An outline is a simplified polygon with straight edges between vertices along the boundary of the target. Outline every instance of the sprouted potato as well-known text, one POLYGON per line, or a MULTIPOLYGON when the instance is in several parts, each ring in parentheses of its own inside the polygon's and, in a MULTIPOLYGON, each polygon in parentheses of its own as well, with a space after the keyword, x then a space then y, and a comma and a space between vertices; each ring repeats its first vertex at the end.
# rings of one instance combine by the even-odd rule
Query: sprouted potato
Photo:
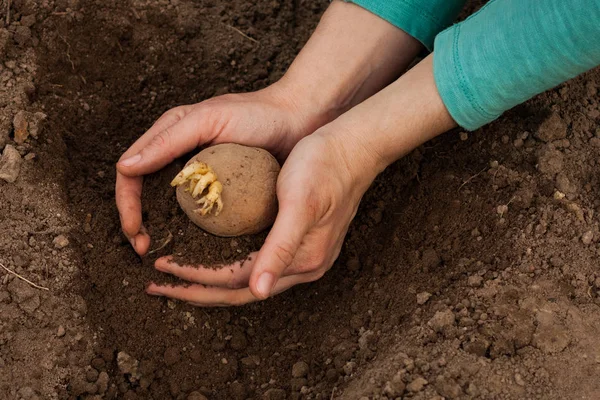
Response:
POLYGON ((276 183, 280 167, 276 159, 266 150, 234 144, 220 144, 203 150, 191 159, 180 173, 171 181, 171 186, 177 186, 177 200, 186 214, 196 225, 213 234, 226 237, 257 233, 271 225, 276 217, 277 210, 276 183))

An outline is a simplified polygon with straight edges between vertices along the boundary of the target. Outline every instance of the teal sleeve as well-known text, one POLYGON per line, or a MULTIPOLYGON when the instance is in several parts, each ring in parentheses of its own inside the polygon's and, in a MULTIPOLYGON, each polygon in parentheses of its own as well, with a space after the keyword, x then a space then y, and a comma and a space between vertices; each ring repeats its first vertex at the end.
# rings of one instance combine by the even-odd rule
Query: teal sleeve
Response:
POLYGON ((434 40, 437 34, 452 24, 463 7, 466 0, 345 0, 358 5, 386 20, 395 26, 401 29, 421 42, 430 52, 433 48, 434 40))
POLYGON ((534 96, 584 72, 600 64, 600 0, 491 0, 486 6, 466 20, 449 28, 435 38, 434 67, 435 82, 446 107, 457 123, 466 129, 473 130, 498 118, 502 113, 534 96))

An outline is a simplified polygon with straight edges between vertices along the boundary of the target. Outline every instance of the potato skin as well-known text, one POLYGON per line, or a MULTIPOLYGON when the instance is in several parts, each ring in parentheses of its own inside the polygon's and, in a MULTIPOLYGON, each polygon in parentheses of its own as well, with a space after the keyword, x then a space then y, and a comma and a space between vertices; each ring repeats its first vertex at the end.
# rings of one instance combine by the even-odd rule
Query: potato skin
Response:
POLYGON ((267 151, 263 149, 229 143, 216 145, 205 149, 190 159, 186 166, 192 162, 199 161, 206 163, 215 171, 217 178, 223 185, 223 191, 221 197, 224 205, 221 213, 217 216, 212 212, 204 216, 194 212, 198 207, 190 193, 185 191, 185 185, 177 187, 177 199, 181 207, 188 217, 198 226, 208 232, 218 236, 229 237, 258 233, 273 224, 278 208, 276 193, 276 185, 280 167, 276 159, 267 151))

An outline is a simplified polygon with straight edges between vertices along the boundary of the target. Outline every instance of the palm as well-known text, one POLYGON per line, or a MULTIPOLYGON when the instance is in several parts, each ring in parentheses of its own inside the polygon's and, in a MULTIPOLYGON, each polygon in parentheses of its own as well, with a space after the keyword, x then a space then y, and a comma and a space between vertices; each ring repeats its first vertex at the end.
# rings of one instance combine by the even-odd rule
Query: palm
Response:
POLYGON ((222 96, 194 105, 178 107, 167 112, 141 137, 128 150, 117 165, 116 196, 123 231, 138 254, 143 255, 149 250, 150 238, 144 229, 141 212, 141 196, 143 176, 156 171, 171 163, 174 159, 203 145, 230 142, 265 148, 277 156, 280 162, 284 161, 296 143, 304 136, 310 133, 311 126, 297 118, 293 108, 283 100, 277 92, 265 90, 254 93, 229 95, 222 96))

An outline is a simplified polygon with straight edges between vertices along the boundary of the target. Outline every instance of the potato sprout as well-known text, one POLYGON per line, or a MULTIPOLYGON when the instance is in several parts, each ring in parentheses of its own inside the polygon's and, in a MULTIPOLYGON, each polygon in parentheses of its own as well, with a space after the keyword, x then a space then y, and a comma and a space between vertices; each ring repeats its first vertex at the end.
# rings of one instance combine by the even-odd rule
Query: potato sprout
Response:
POLYGON ((194 211, 203 216, 211 212, 215 204, 218 205, 213 215, 218 216, 221 212, 223 208, 223 203, 221 199, 221 195, 223 188, 222 184, 217 180, 217 176, 209 166, 202 162, 196 161, 185 167, 171 182, 172 187, 188 185, 185 189, 195 199, 207 190, 207 193, 195 202, 201 206, 194 211))

